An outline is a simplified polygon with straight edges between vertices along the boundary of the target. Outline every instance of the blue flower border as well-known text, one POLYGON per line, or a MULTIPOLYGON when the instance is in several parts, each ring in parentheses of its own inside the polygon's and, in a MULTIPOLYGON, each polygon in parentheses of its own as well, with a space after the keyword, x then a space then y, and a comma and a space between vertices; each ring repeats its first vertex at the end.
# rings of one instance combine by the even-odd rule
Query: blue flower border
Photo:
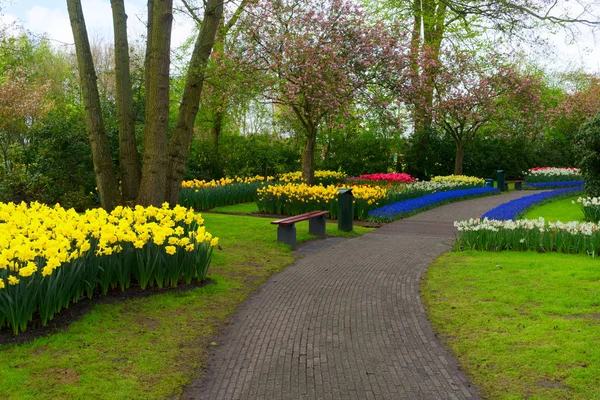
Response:
POLYGON ((525 188, 548 188, 561 187, 580 186, 584 185, 585 181, 579 180, 581 181, 565 181, 543 182, 525 182, 525 188))
POLYGON ((485 195, 491 194, 499 192, 499 188, 483 187, 481 188, 476 188, 438 192, 419 197, 398 202, 369 211, 369 217, 376 220, 384 220, 391 221, 400 217, 406 214, 412 213, 423 208, 430 208, 437 204, 461 198, 485 195))
POLYGON ((496 220, 514 220, 527 209, 541 202, 551 198, 571 193, 584 191, 583 186, 577 186, 549 191, 535 194, 512 200, 499 206, 494 208, 483 214, 482 219, 485 218, 496 220))

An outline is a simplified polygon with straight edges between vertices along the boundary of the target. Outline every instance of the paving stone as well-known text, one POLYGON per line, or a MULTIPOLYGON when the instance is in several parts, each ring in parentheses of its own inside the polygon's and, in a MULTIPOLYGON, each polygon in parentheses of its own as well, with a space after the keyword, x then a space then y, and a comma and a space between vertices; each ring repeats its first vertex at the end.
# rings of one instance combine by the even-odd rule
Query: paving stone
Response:
POLYGON ((236 312, 219 340, 219 344, 201 377, 184 389, 183 399, 410 399, 478 399, 477 389, 472 386, 454 358, 437 338, 426 315, 419 293, 420 281, 428 265, 437 257, 452 248, 455 236, 454 221, 480 216, 488 210, 511 199, 530 194, 526 192, 512 192, 507 194, 476 199, 450 204, 392 223, 359 237, 347 240, 331 239, 326 247, 322 244, 302 247, 303 258, 268 280, 236 312))

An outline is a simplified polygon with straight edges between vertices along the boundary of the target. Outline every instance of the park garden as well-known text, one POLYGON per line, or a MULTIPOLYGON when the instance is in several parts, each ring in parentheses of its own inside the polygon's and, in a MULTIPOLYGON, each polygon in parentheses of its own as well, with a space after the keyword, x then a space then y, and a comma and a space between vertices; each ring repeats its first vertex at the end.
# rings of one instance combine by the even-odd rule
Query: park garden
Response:
MULTIPOLYGON (((527 53, 510 51, 507 42, 536 39, 528 36, 528 21, 552 29, 599 25, 593 15, 549 17, 546 3, 421 2, 420 6, 343 0, 311 1, 243 1, 235 5, 220 1, 148 2, 145 37, 130 38, 124 1, 112 1, 114 41, 89 40, 81 0, 66 0, 75 45, 62 47, 15 24, 0 27, 0 398, 174 398, 199 372, 232 314, 264 281, 298 259, 299 255, 278 241, 273 219, 302 216, 317 211, 327 212, 326 236, 352 238, 445 204, 492 196, 507 200, 480 216, 456 223, 455 250, 434 261, 420 287, 433 326, 485 398, 594 398, 600 396, 598 336, 600 263, 600 76, 581 70, 549 70, 527 53), (196 30, 180 48, 170 48, 173 14, 196 21, 196 30), (341 192, 351 193, 353 230, 339 229, 341 192), (514 200, 505 193, 525 192, 514 200), (493 25, 497 36, 484 34, 493 25)), ((317 240, 306 220, 296 223, 298 243, 317 240)))

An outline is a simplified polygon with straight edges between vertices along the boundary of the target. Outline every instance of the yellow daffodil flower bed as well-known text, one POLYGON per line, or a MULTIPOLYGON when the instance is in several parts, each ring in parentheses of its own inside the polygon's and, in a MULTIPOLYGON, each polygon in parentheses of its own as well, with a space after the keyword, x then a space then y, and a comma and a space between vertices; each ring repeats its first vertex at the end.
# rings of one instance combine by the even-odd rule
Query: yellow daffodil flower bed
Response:
POLYGON ((207 210, 215 207, 255 201, 257 190, 273 182, 275 178, 271 176, 264 177, 258 175, 254 177, 242 178, 238 177, 207 181, 201 180, 192 180, 182 182, 182 188, 180 192, 180 204, 185 207, 191 207, 198 210, 207 210))
MULTIPOLYGON (((315 181, 317 184, 321 184, 325 186, 338 183, 344 181, 346 177, 345 173, 336 171, 318 170, 315 173, 315 181)), ((292 172, 286 173, 280 176, 279 180, 286 183, 299 183, 303 182, 302 173, 301 171, 292 172)))
POLYGON ((82 216, 72 209, 66 210, 59 206, 49 207, 38 203, 26 204, 0 203, 0 328, 7 326, 16 334, 25 330, 35 313, 39 314, 43 326, 70 303, 75 303, 84 295, 91 297, 99 291, 104 294, 111 288, 128 289, 133 279, 143 290, 150 286, 175 286, 181 282, 188 283, 205 278, 212 254, 212 249, 219 241, 204 229, 202 217, 179 205, 171 210, 166 203, 162 208, 137 206, 133 209, 118 207, 109 213, 102 209, 87 210, 82 216))
POLYGON ((431 179, 432 183, 433 182, 456 183, 466 185, 478 185, 482 186, 484 183, 484 179, 476 177, 463 175, 449 175, 447 176, 436 176, 431 179))
MULTIPOLYGON (((338 210, 337 200, 340 187, 334 185, 324 186, 320 185, 310 186, 306 184, 288 183, 289 184, 272 185, 259 189, 257 203, 260 212, 272 214, 296 215, 316 210, 328 210, 330 218, 337 218, 338 210)), ((361 219, 367 218, 369 210, 378 207, 382 200, 386 199, 387 190, 377 186, 358 185, 352 187, 354 198, 354 213, 356 218, 361 219)))

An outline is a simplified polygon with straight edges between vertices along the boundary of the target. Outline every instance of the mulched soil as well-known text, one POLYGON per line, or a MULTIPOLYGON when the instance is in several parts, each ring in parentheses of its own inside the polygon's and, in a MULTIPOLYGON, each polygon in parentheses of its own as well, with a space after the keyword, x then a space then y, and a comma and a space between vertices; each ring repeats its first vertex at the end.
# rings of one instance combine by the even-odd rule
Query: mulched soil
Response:
POLYGON ((0 346, 5 345, 18 345, 32 341, 37 338, 59 332, 67 328, 73 322, 77 321, 92 310, 95 305, 100 304, 109 304, 131 299, 143 298, 158 294, 166 293, 176 291, 185 291, 200 287, 214 283, 211 279, 206 279, 201 282, 195 282, 188 285, 180 285, 174 288, 164 288, 160 289, 156 287, 149 288, 142 290, 138 287, 131 287, 125 291, 118 289, 110 291, 105 295, 97 294, 91 299, 86 297, 80 299, 77 303, 69 305, 69 308, 63 310, 54 316, 52 320, 48 322, 46 326, 42 326, 40 318, 34 315, 33 321, 29 323, 26 331, 20 333, 16 336, 7 327, 0 329, 0 346))

